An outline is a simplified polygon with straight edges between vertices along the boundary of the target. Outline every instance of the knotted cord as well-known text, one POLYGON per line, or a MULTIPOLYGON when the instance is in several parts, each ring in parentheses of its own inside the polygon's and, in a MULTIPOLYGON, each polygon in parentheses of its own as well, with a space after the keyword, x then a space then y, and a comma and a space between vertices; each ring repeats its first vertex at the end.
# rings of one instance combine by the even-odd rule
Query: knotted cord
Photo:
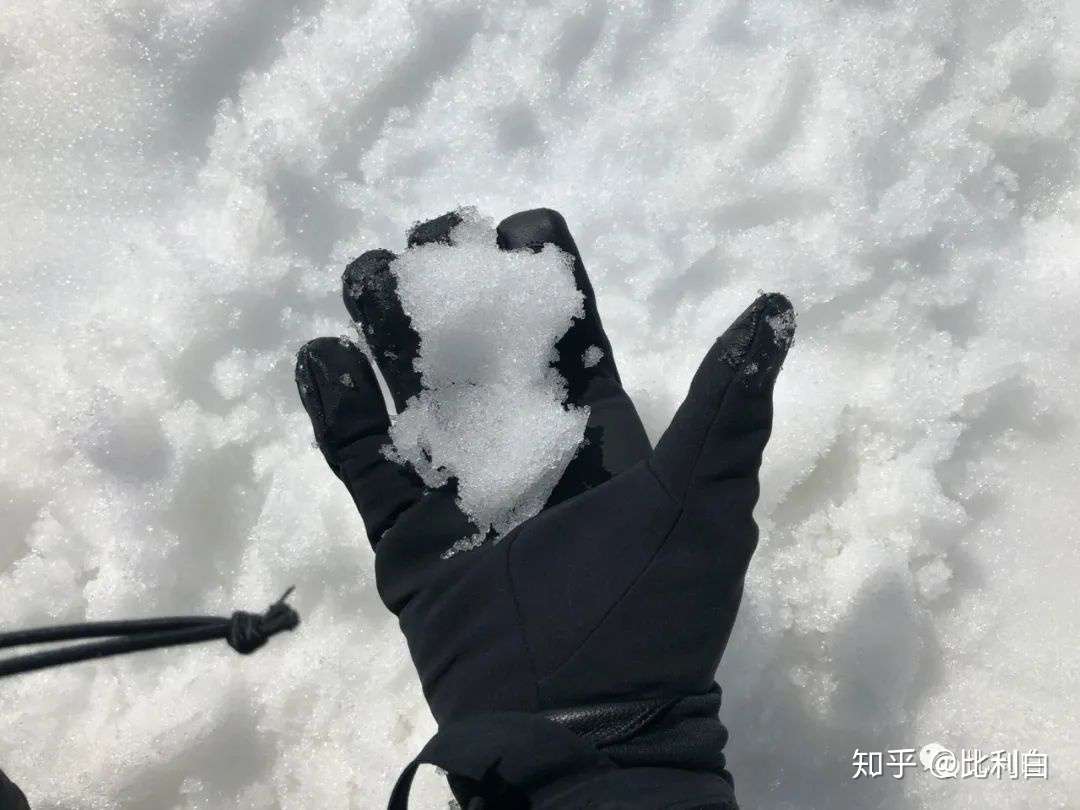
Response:
POLYGON ((0 648, 97 638, 105 640, 22 655, 0 661, 0 677, 8 676, 73 663, 140 651, 223 639, 237 652, 245 655, 253 653, 278 633, 296 628, 300 622, 299 614, 285 602, 295 588, 291 587, 264 614, 236 611, 229 617, 171 617, 151 619, 83 623, 0 633, 0 648))

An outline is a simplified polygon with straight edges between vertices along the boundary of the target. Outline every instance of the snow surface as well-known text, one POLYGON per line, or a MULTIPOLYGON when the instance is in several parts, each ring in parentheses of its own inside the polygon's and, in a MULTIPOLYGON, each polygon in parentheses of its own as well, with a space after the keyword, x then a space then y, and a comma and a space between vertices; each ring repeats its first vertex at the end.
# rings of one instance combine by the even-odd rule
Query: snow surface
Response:
MULTIPOLYGON (((762 472, 761 538, 739 620, 720 673, 739 797, 753 808, 1066 808, 1080 804, 1079 504, 1080 320, 1080 4, 1071 0, 720 0, 714 2, 399 0, 5 0, 0 22, 0 625, 264 607, 294 582, 302 629, 244 660, 217 646, 149 654, 13 679, 0 689, 0 762, 41 808, 380 808, 399 769, 433 730, 394 619, 379 604, 361 520, 316 451, 292 382, 293 352, 309 337, 346 331, 338 278, 347 261, 369 247, 401 249, 406 225, 467 203, 497 215, 546 204, 565 214, 585 257, 625 381, 654 437, 665 427, 707 345, 761 289, 785 291, 799 307, 799 336, 777 388, 776 428, 762 472), (1047 751, 1051 776, 1046 782, 852 778, 852 751, 930 745, 1047 751)), ((446 794, 428 772, 417 805, 443 808, 446 794)))
POLYGON ((426 389, 408 401, 389 431, 394 444, 390 457, 412 466, 429 486, 437 487, 456 477, 459 506, 478 528, 477 535, 457 541, 447 553, 478 547, 492 528, 498 537, 539 512, 581 444, 589 414, 588 407, 565 407, 566 381, 551 364, 557 357, 556 342, 567 332, 574 317, 583 315, 583 295, 575 288, 572 257, 552 244, 535 253, 530 250, 504 251, 498 247, 494 221, 470 207, 460 209, 461 222, 449 234, 453 244, 432 243, 407 250, 391 264, 404 310, 422 342, 415 364, 426 389))

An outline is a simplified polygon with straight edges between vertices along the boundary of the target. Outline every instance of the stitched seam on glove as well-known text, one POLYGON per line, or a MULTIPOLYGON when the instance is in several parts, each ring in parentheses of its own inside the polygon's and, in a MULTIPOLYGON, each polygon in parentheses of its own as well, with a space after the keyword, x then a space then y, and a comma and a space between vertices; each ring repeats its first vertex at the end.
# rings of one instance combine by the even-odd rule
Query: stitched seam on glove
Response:
MULTIPOLYGON (((550 681, 581 652, 592 638, 604 625, 608 619, 651 568, 656 558, 660 553, 677 528, 684 515, 683 505, 679 503, 674 503, 680 508, 671 519, 671 524, 650 556, 620 595, 605 611, 576 647, 558 664, 551 668, 540 680, 537 688, 541 690, 543 682, 550 681)), ((516 591, 515 585, 512 578, 510 584, 512 593, 516 591)), ((661 491, 668 495, 667 490, 661 484, 661 491)))
MULTIPOLYGON (((657 556, 677 529, 684 516, 685 502, 690 489, 689 482, 686 491, 679 497, 675 497, 647 458, 645 466, 662 490, 680 508, 671 526, 648 560, 617 600, 613 602, 574 650, 560 663, 544 676, 543 680, 550 680, 578 654, 644 576, 649 572, 657 556)), ((708 442, 708 438, 720 421, 727 400, 739 376, 734 373, 724 388, 715 411, 696 454, 688 481, 692 484, 708 442)), ((750 331, 751 343, 758 332, 764 307, 756 315, 750 331)), ((512 592, 517 592, 512 578, 510 584, 512 592)), ((744 357, 739 367, 746 361, 744 357)))
POLYGON ((520 536, 520 532, 515 531, 513 536, 507 538, 504 542, 506 549, 504 553, 506 576, 512 603, 514 607, 514 620, 525 654, 533 680, 535 692, 535 703, 534 710, 539 710, 542 706, 540 679, 535 655, 529 643, 518 595, 512 572, 511 559, 511 553, 514 541, 520 536))
POLYGON ((652 459, 648 457, 645 461, 646 468, 664 492, 671 500, 674 504, 681 505, 684 499, 680 498, 673 493, 670 488, 656 469, 652 459))

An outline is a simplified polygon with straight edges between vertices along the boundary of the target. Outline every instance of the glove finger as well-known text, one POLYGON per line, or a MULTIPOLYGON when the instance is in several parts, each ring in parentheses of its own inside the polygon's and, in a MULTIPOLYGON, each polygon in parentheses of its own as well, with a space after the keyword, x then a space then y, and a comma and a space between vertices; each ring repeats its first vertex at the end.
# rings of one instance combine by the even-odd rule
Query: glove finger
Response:
POLYGON ((568 401, 574 404, 584 404, 594 380, 606 378, 618 385, 620 381, 609 341, 601 325, 594 292, 577 247, 561 214, 551 209, 542 208, 516 213, 503 220, 497 227, 498 245, 505 250, 531 249, 538 252, 547 242, 555 245, 573 257, 573 271, 575 284, 583 296, 584 317, 575 320, 567 332, 556 345, 560 357, 555 365, 566 379, 568 386, 568 401))
POLYGON ((422 482, 410 470, 386 458, 382 449, 390 443, 388 414, 375 374, 367 358, 355 344, 336 338, 318 338, 306 344, 297 355, 295 376, 301 400, 311 420, 316 440, 330 467, 348 488, 364 521, 370 542, 375 545, 401 514, 417 503, 425 493, 422 482))
POLYGON ((422 389, 420 374, 413 367, 420 350, 420 339, 403 308, 397 292, 397 280, 390 266, 396 257, 391 251, 379 249, 366 252, 349 264, 342 277, 344 303, 351 316, 360 328, 389 389, 397 412, 403 410, 407 401, 422 389))
POLYGON ((408 248, 436 242, 441 242, 445 244, 451 244, 450 233, 454 227, 461 223, 461 217, 455 210, 424 222, 415 224, 410 230, 407 238, 408 248))
POLYGON ((654 467, 676 497, 685 499, 691 490, 708 493, 716 488, 734 484, 747 490, 745 500, 751 512, 757 496, 757 473, 772 426, 772 395, 774 384, 794 335, 794 311, 785 296, 773 293, 760 296, 713 345, 696 373, 687 396, 652 455, 654 467))
POLYGON ((556 344, 558 356, 555 366, 567 381, 567 402, 573 405, 590 407, 590 417, 586 432, 586 444, 570 464, 548 502, 551 506, 602 482, 648 457, 651 447, 637 412, 622 386, 609 340, 602 326, 593 289, 577 247, 563 217, 554 210, 541 208, 516 213, 503 220, 497 227, 498 245, 505 250, 531 249, 538 252, 547 243, 553 244, 572 256, 575 284, 583 296, 583 317, 574 319, 568 331, 556 344))
MULTIPOLYGON (((397 256, 388 250, 373 250, 365 253, 348 265, 343 277, 343 299, 350 314, 361 330, 390 390, 397 412, 402 411, 408 399, 418 394, 422 387, 421 377, 414 368, 414 362, 419 354, 421 341, 400 301, 397 280, 390 266, 397 256)), ((462 220, 455 211, 413 226, 408 233, 408 248, 434 242, 450 243, 450 231, 462 220)))

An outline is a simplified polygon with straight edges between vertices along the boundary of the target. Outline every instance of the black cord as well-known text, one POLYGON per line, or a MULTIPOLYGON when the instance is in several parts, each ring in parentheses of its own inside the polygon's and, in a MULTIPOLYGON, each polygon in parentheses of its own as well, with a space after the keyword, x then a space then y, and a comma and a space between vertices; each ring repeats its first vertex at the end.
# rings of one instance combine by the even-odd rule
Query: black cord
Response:
POLYGON ((285 602, 294 589, 290 587, 264 614, 255 614, 237 611, 230 617, 173 617, 125 621, 109 621, 30 629, 0 634, 0 648, 102 637, 106 640, 23 655, 0 661, 0 677, 18 674, 66 664, 139 651, 224 639, 233 649, 242 654, 253 653, 279 632, 295 629, 300 622, 298 613, 285 602))

